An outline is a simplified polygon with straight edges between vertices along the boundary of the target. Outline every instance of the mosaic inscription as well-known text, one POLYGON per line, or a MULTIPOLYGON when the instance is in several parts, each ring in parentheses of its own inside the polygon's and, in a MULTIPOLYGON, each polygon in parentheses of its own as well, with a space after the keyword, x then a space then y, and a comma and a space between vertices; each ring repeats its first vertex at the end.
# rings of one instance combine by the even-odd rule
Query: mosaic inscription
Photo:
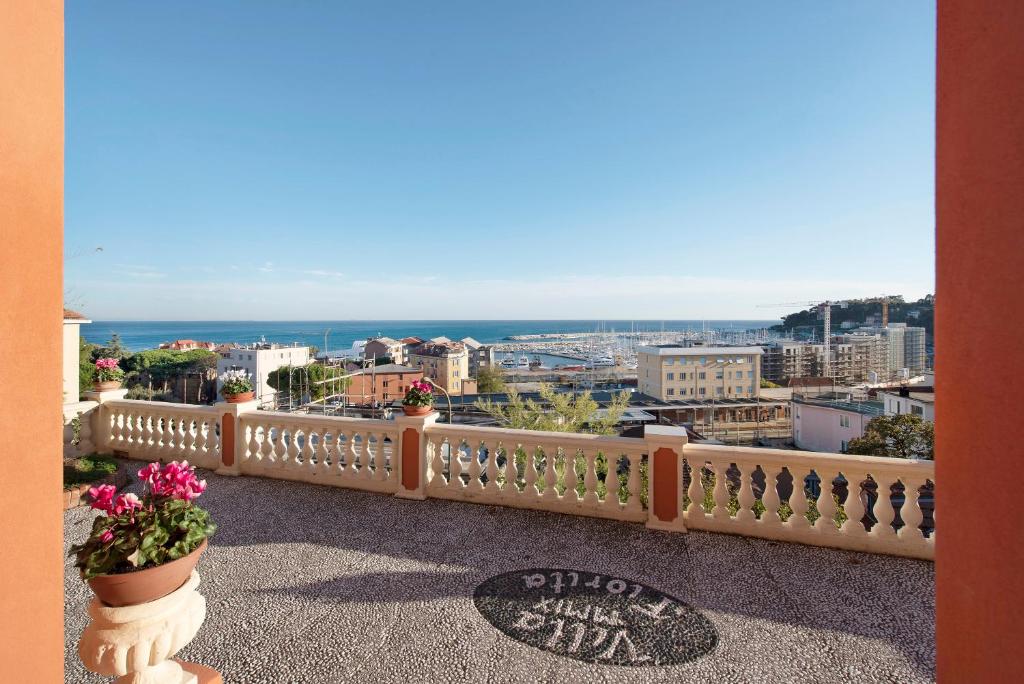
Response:
POLYGON ((628 579, 582 571, 558 569, 529 569, 510 572, 490 578, 475 588, 474 599, 475 607, 492 625, 513 639, 545 651, 591 663, 624 666, 659 666, 685 663, 712 652, 718 643, 718 635, 710 621, 691 606, 658 590, 628 579))

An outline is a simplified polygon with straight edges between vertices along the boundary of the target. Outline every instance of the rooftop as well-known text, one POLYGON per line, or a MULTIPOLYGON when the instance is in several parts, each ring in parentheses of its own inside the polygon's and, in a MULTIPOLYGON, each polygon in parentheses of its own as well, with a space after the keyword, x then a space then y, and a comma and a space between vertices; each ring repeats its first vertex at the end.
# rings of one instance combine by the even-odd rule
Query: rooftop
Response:
POLYGON ((359 375, 363 374, 367 375, 374 374, 395 374, 422 373, 422 369, 410 367, 405 365, 390 363, 392 364, 382 364, 354 371, 352 375, 359 375))
MULTIPOLYGON (((225 477, 203 472, 210 485, 202 500, 220 527, 198 567, 209 614, 195 639, 178 655, 219 669, 227 682, 342 681, 524 681, 565 682, 794 681, 923 682, 935 678, 933 563, 697 531, 683 535, 649 530, 641 524, 441 500, 411 501, 356 490, 250 477, 225 477), (563 568, 632 580, 689 604, 708 620, 719 641, 711 652, 683 665, 624 667, 583 662, 513 640, 488 622, 474 606, 474 590, 489 577, 527 568, 563 568)), ((85 623, 88 592, 68 559, 65 568, 66 682, 106 682, 84 670, 75 649, 85 623)), ((85 538, 93 512, 79 507, 65 512, 65 544, 85 538)))
POLYGON ((661 356, 677 356, 681 355, 714 357, 728 354, 761 355, 765 351, 759 346, 685 346, 677 344, 666 344, 662 345, 644 346, 637 347, 637 352, 661 356))

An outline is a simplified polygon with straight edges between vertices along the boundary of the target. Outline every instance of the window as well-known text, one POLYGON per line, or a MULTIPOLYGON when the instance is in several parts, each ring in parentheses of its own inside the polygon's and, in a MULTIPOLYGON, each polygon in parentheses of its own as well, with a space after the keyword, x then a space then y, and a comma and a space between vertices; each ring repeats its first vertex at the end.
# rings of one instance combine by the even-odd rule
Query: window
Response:
POLYGON ((840 415, 840 426, 846 428, 850 428, 850 423, 849 416, 845 415, 840 415))
POLYGON ((724 394, 724 388, 720 386, 716 388, 716 395, 721 396, 724 394))
POLYGON ((674 380, 674 374, 673 372, 669 372, 668 374, 667 372, 667 378, 669 381, 674 380))
POLYGON ((702 379, 706 379, 706 373, 704 372, 699 372, 698 375, 699 379, 704 380, 702 379))
POLYGON ((923 407, 916 405, 911 405, 911 412, 913 415, 922 416, 924 412, 923 407))
POLYGON ((668 365, 673 365, 675 362, 673 358, 670 357, 665 360, 665 364, 668 365))
POLYGON ((702 387, 700 388, 699 389, 699 393, 702 397, 703 396, 706 394, 706 388, 702 387))
POLYGON ((841 440, 841 453, 846 453, 848 449, 848 442, 845 440, 841 440))
POLYGON ((754 392, 754 388, 752 385, 747 387, 747 392, 752 394, 754 392))
POLYGON ((667 393, 669 396, 673 396, 675 394, 675 390, 673 388, 669 388, 667 391, 667 393))
POLYGON ((754 371, 748 371, 748 377, 749 379, 753 379, 754 377, 754 371))
POLYGON ((717 371, 715 377, 717 379, 722 379, 724 378, 724 374, 723 371, 717 371))

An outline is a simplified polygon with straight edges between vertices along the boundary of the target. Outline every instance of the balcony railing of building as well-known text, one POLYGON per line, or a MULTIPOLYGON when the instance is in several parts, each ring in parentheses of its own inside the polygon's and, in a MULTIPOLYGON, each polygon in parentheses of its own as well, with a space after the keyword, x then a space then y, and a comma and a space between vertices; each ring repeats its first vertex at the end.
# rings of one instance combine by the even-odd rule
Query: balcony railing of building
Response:
POLYGON ((650 528, 681 533, 693 529, 925 559, 935 557, 934 462, 784 450, 688 444, 683 429, 648 426, 643 439, 583 434, 532 431, 436 423, 438 414, 382 420, 306 415, 257 410, 255 403, 206 406, 125 400, 121 390, 94 394, 79 406, 79 417, 96 451, 141 460, 182 460, 225 474, 283 479, 372 491, 412 499, 439 498, 644 523, 650 528))

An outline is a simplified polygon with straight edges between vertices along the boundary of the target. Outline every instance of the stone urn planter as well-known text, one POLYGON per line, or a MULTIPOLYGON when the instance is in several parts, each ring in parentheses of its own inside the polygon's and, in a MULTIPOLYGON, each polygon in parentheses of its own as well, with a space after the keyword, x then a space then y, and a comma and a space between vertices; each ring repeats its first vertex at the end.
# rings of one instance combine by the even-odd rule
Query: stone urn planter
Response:
POLYGON ((95 382, 93 385, 95 391, 107 391, 119 389, 121 386, 121 382, 114 380, 109 381, 95 382))
POLYGON ((86 581, 92 590, 103 604, 114 607, 121 607, 147 603, 161 598, 170 594, 185 584, 191 575, 201 555, 207 549, 208 543, 205 539, 193 552, 174 561, 132 572, 96 576, 86 581))
POLYGON ((426 415, 433 411, 433 406, 413 406, 403 405, 402 408, 405 415, 410 416, 421 416, 426 415))
POLYGON ((224 398, 227 403, 242 403, 252 401, 254 398, 254 391, 249 391, 247 392, 232 394, 225 394, 224 398))

